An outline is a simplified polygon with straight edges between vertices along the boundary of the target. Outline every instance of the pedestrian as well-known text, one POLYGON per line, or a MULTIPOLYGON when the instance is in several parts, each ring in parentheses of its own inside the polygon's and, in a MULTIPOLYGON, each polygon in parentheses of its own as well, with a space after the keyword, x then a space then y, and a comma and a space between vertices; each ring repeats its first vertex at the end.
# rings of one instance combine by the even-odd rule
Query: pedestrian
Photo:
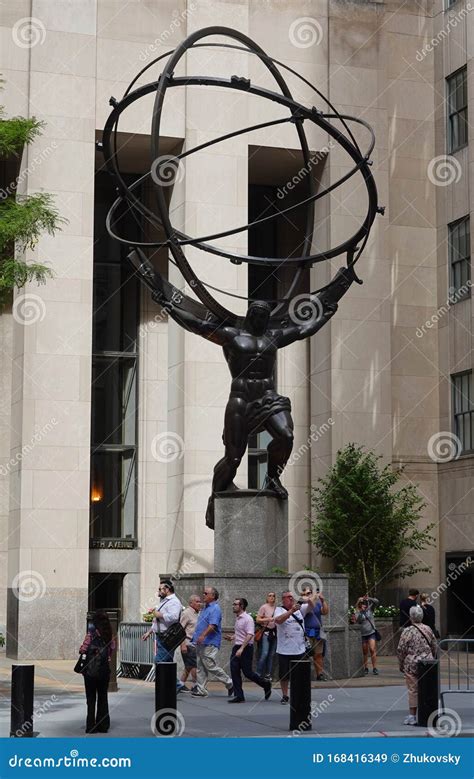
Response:
POLYGON ((266 602, 259 608, 256 620, 257 624, 263 627, 263 633, 260 642, 260 652, 257 667, 257 673, 268 681, 272 680, 273 663, 276 650, 277 639, 276 632, 276 626, 273 618, 276 607, 276 592, 268 592, 266 598, 266 602))
POLYGON ((217 665, 216 659, 221 645, 222 635, 222 612, 218 602, 219 594, 216 588, 209 586, 204 588, 203 595, 204 606, 200 611, 192 642, 196 646, 197 662, 197 683, 192 690, 192 695, 196 697, 208 697, 207 686, 209 679, 213 678, 223 683, 227 690, 229 698, 233 696, 233 687, 232 680, 224 670, 217 665))
POLYGON ((281 704, 289 704, 288 692, 290 667, 291 661, 304 659, 306 650, 304 622, 304 617, 308 609, 315 605, 318 593, 311 595, 306 603, 296 601, 291 591, 282 592, 282 605, 276 607, 274 616, 277 633, 277 653, 279 664, 279 677, 282 694, 281 704))
MULTIPOLYGON (((151 634, 155 636, 155 653, 154 662, 174 662, 174 657, 175 649, 171 650, 164 646, 159 636, 166 631, 170 626, 180 621, 181 614, 183 609, 182 605, 175 593, 173 583, 168 579, 160 580, 160 584, 158 589, 159 601, 154 612, 154 616, 152 627, 142 636, 142 640, 147 640, 151 634)), ((183 682, 177 679, 177 687, 178 691, 184 686, 183 682)))
MULTIPOLYGON (((323 667, 326 648, 325 634, 322 622, 322 616, 326 616, 329 612, 329 606, 323 595, 317 590, 317 599, 314 607, 308 609, 304 619, 305 630, 311 644, 311 650, 317 681, 324 681, 323 667)), ((313 594, 313 587, 307 586, 303 593, 303 598, 307 601, 313 594)))
POLYGON ((422 622, 430 627, 436 639, 438 639, 440 635, 435 625, 436 615, 434 607, 429 603, 429 597, 427 593, 421 593, 420 598, 420 605, 423 610, 423 618, 422 622))
POLYGON ((399 627, 402 629, 410 625, 410 618, 409 614, 410 610, 413 606, 417 605, 417 599, 419 594, 419 590, 415 588, 411 588, 409 591, 408 597, 401 601, 399 608, 399 627))
POLYGON ((115 647, 115 642, 113 638, 111 625, 106 612, 99 610, 94 613, 88 626, 88 631, 79 650, 80 654, 86 654, 85 666, 83 672, 87 706, 86 733, 107 733, 110 727, 110 719, 108 705, 108 691, 110 676, 110 660, 115 647))
POLYGON ((185 684, 190 674, 193 686, 197 684, 196 671, 197 667, 196 654, 196 647, 191 643, 195 630, 201 605, 201 598, 197 595, 192 595, 189 601, 188 607, 182 612, 180 621, 186 633, 186 637, 181 646, 181 652, 184 665, 184 670, 181 679, 184 686, 180 688, 179 692, 191 692, 191 688, 185 686, 185 684))
POLYGON ((397 650, 397 654, 400 670, 405 675, 405 679, 408 690, 409 715, 404 720, 405 725, 416 725, 416 716, 418 704, 418 661, 424 659, 433 659, 436 655, 436 639, 430 627, 422 623, 423 617, 423 610, 420 606, 416 605, 409 609, 410 625, 405 628, 401 635, 397 650))
POLYGON ((364 674, 368 675, 369 671, 368 666, 368 654, 370 653, 373 674, 378 676, 376 643, 378 634, 374 622, 374 616, 373 609, 379 604, 379 600, 366 595, 359 598, 356 604, 356 623, 361 626, 361 633, 363 654, 364 674))
POLYGON ((227 703, 239 703, 245 701, 242 685, 242 673, 248 679, 264 689, 265 693, 265 700, 269 700, 271 693, 271 682, 266 680, 252 669, 253 655, 253 647, 255 631, 255 624, 253 618, 246 611, 249 602, 244 598, 238 598, 233 601, 233 612, 235 616, 235 626, 233 636, 226 636, 226 640, 233 640, 234 644, 232 650, 230 664, 234 694, 227 703))

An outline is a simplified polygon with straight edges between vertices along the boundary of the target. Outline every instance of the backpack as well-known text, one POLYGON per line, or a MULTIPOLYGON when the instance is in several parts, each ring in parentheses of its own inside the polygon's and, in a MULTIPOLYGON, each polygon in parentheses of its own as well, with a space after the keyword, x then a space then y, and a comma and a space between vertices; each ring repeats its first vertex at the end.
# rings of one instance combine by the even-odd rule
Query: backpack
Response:
POLYGON ((86 661, 83 672, 85 676, 95 680, 101 680, 106 678, 110 673, 107 648, 107 644, 99 635, 95 634, 87 650, 86 661))

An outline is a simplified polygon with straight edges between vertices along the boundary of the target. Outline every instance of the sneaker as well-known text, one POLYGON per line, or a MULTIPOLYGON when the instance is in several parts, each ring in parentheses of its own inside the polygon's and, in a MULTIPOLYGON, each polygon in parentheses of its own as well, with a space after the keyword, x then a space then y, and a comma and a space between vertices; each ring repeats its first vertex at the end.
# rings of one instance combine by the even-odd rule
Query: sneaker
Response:
POLYGON ((177 692, 180 693, 190 693, 192 692, 191 688, 190 688, 185 685, 184 685, 178 689, 177 692))
POLYGON ((194 697, 208 697, 208 692, 207 692, 196 687, 191 690, 191 695, 194 697))
POLYGON ((234 689, 232 685, 230 688, 227 688, 228 696, 230 698, 232 698, 234 695, 234 689))
POLYGON ((326 679, 324 675, 323 674, 319 674, 317 677, 317 681, 326 681, 326 679))
POLYGON ((264 679, 266 681, 270 681, 271 683, 272 679, 272 676, 269 674, 265 674, 264 679))
POLYGON ((409 725, 413 726, 416 725, 416 719, 415 715, 410 714, 405 718, 404 723, 405 725, 409 725))
POLYGON ((364 668, 364 675, 368 675, 369 671, 369 669, 368 668, 364 668))
POLYGON ((373 668, 373 674, 375 675, 379 675, 379 672, 377 668, 373 668))
POLYGON ((272 686, 270 682, 267 682, 264 687, 265 696, 265 700, 269 700, 272 690, 272 686))
POLYGON ((281 704, 285 705, 289 704, 289 697, 287 696, 282 696, 281 700, 281 704))

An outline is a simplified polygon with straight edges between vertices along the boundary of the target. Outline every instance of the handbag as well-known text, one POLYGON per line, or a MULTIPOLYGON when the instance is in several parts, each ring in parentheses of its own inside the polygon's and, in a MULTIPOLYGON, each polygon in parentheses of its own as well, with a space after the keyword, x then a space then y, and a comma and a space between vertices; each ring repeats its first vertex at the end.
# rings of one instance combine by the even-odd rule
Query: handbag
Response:
POLYGON ((367 619, 372 628, 375 635, 375 639, 378 643, 379 642, 382 640, 382 637, 380 633, 375 627, 373 623, 369 617, 367 615, 366 617, 367 619))
POLYGON ((180 644, 186 639, 186 632, 179 621, 169 626, 166 630, 158 634, 160 643, 170 652, 175 651, 180 644))
POLYGON ((87 655, 84 653, 80 654, 79 653, 79 657, 74 667, 73 671, 79 674, 82 674, 85 668, 87 655))
POLYGON ((254 638, 255 642, 259 642, 262 638, 265 631, 266 630, 262 627, 260 628, 258 628, 255 632, 254 638))

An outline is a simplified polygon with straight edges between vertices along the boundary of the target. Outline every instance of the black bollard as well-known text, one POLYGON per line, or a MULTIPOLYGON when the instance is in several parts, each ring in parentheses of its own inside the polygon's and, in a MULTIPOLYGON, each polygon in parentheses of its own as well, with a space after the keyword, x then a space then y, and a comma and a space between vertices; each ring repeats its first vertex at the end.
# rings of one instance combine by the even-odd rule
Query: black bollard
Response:
MULTIPOLYGON (((427 726, 430 715, 438 711, 439 675, 439 660, 419 660, 417 665, 418 673, 418 695, 417 724, 420 726, 427 726)), ((436 723, 434 720, 431 724, 435 727, 436 723)))
POLYGON ((311 706, 311 662, 307 660, 290 661, 290 723, 289 727, 290 731, 295 731, 304 732, 312 729, 311 706))
POLYGON ((157 736, 163 735, 170 736, 178 730, 179 725, 177 719, 177 664, 174 662, 160 662, 155 664, 155 710, 154 731, 157 736))
POLYGON ((33 731, 34 680, 34 665, 12 665, 11 698, 11 714, 10 737, 33 737, 33 731))

